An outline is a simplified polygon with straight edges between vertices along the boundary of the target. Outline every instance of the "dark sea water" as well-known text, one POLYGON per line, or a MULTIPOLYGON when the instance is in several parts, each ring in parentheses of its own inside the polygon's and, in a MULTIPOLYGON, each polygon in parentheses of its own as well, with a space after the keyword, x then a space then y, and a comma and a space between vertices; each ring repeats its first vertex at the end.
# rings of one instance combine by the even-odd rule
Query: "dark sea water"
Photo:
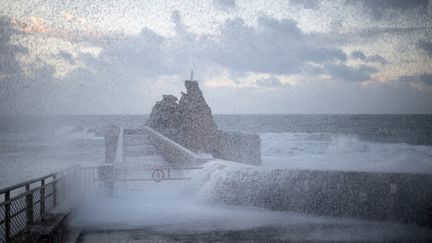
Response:
MULTIPOLYGON (((336 241, 354 240, 405 239, 407 234, 413 238, 431 233, 412 226, 371 222, 347 218, 336 218, 276 211, 246 206, 232 206, 210 202, 222 178, 236 176, 239 171, 252 169, 258 174, 267 175, 274 169, 293 169, 415 173, 432 173, 432 116, 413 115, 215 115, 215 119, 219 129, 260 134, 262 166, 255 167, 224 161, 211 161, 189 174, 191 180, 166 182, 162 183, 148 182, 141 184, 119 182, 115 184, 115 197, 93 196, 85 199, 70 224, 77 227, 97 227, 113 225, 117 227, 162 226, 196 230, 240 230, 265 226, 267 235, 268 226, 281 225, 284 235, 298 237, 298 230, 304 227, 306 233, 299 240, 311 240, 311 231, 317 241, 329 236, 336 241)), ((0 189, 27 180, 74 166, 93 166, 104 163, 104 139, 91 131, 112 123, 125 127, 141 127, 145 122, 148 116, 130 115, 118 115, 96 116, 87 115, 83 116, 9 116, 0 118, 0 189)), ((97 241, 112 240, 110 233, 106 239, 99 235, 97 241)), ((278 183, 274 181, 261 181, 260 183, 278 183)), ((258 178, 270 179, 264 175, 258 178)), ((248 198, 244 194, 238 197, 248 198)))
POLYGON ((221 129, 261 134, 266 133, 326 133, 344 135, 352 135, 368 141, 384 143, 404 143, 416 145, 432 145, 432 115, 220 115, 215 117, 216 122, 221 129))
MULTIPOLYGON (((214 119, 220 129, 225 130, 259 134, 266 133, 327 133, 349 135, 355 135, 362 139, 369 141, 385 143, 403 143, 417 145, 432 145, 432 115, 215 115, 214 119)), ((87 127, 98 127, 109 124, 116 124, 125 127, 138 127, 144 124, 148 116, 146 115, 58 115, 56 116, 6 116, 0 117, 0 134, 11 133, 22 133, 39 131, 44 132, 49 132, 64 127, 75 127, 80 126, 87 127)))
MULTIPOLYGON (((318 169, 415 172, 432 173, 432 115, 215 115, 214 117, 219 129, 259 134, 262 141, 262 149, 263 167, 280 168, 295 168, 318 169)), ((55 171, 74 165, 91 165, 104 163, 104 140, 90 133, 91 129, 109 124, 114 124, 126 127, 141 127, 147 119, 147 115, 63 115, 61 116, 2 116, 0 120, 0 187, 20 180, 55 171)))

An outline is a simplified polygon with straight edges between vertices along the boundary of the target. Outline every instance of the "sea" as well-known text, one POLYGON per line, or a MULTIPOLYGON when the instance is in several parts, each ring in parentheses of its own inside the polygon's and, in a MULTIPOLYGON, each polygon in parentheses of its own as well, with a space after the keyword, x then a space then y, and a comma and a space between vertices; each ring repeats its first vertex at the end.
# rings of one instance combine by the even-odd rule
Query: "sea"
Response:
MULTIPOLYGON (((214 115, 215 122, 220 130, 258 134, 261 138, 262 148, 262 167, 270 168, 329 170, 417 173, 432 173, 432 115, 214 115)), ((35 177, 62 170, 72 166, 92 166, 104 163, 104 139, 93 131, 109 124, 115 124, 123 127, 136 128, 143 126, 148 117, 146 115, 19 115, 17 116, 0 116, 0 189, 35 177)))
MULTIPOLYGON (((355 171, 413 173, 432 173, 432 115, 213 115, 218 127, 223 130, 259 134, 262 145, 262 165, 257 167, 219 160, 211 161, 203 165, 201 170, 189 171, 190 180, 154 182, 117 182, 114 186, 114 194, 107 196, 101 191, 88 191, 85 197, 69 197, 70 202, 76 200, 79 204, 70 222, 71 227, 100 229, 93 240, 86 235, 88 242, 112 241, 116 236, 120 242, 128 237, 118 229, 156 229, 161 232, 188 233, 194 235, 200 232, 213 235, 221 231, 234 232, 229 234, 236 235, 245 230, 289 241, 340 242, 356 241, 421 242, 432 238, 432 229, 395 222, 377 222, 355 218, 314 215, 297 212, 273 210, 245 205, 228 205, 217 196, 227 185, 223 183, 224 178, 237 175, 240 170, 252 170, 263 176, 274 169, 340 170, 355 171), (117 236, 111 232, 120 232, 117 236)), ((148 117, 144 115, 59 115, 53 116, 12 116, 0 117, 0 188, 73 166, 92 166, 104 163, 104 139, 96 131, 106 125, 115 124, 123 127, 136 128, 142 126, 148 117)), ((131 233, 134 242, 142 238, 139 234, 131 233)), ((273 181, 262 181, 261 183, 281 183, 273 181)), ((247 198, 240 192, 238 198, 247 198)), ((270 178, 257 176, 261 180, 270 178)), ((235 181, 242 181, 242 176, 235 181)))

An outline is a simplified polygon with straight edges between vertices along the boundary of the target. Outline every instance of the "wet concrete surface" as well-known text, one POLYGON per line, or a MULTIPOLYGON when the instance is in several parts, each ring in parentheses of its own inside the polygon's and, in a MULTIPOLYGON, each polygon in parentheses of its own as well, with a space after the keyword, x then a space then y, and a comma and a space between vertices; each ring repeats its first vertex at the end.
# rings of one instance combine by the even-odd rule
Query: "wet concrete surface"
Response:
POLYGON ((91 242, 94 243, 102 242, 113 243, 137 243, 158 242, 162 243, 177 242, 432 242, 432 229, 420 228, 409 226, 397 229, 378 224, 370 223, 371 224, 351 225, 309 224, 274 226, 266 226, 240 230, 223 230, 203 231, 197 230, 195 233, 193 229, 183 230, 162 229, 151 227, 147 228, 123 230, 110 230, 96 229, 83 231, 76 242, 83 243, 91 242))

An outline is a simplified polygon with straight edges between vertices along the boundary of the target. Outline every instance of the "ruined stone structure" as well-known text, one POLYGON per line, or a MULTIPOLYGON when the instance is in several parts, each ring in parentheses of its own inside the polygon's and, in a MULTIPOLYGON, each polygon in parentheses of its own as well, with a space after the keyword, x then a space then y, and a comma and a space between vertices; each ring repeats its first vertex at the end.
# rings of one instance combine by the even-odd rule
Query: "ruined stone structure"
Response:
POLYGON ((183 93, 178 103, 176 97, 171 95, 164 95, 161 101, 157 102, 152 111, 146 125, 194 152, 201 152, 211 154, 217 158, 257 165, 261 164, 261 144, 260 137, 257 135, 238 133, 230 133, 218 130, 212 116, 211 108, 207 104, 197 81, 192 80, 192 75, 190 80, 185 80, 186 93, 183 93))
POLYGON ((179 131, 177 139, 182 145, 196 152, 200 151, 208 153, 212 153, 215 147, 217 127, 213 119, 210 107, 208 106, 198 85, 198 81, 185 81, 185 84, 187 92, 182 94, 178 107, 179 119, 179 131))
POLYGON ((162 133, 169 138, 174 139, 179 128, 180 120, 178 109, 177 97, 170 95, 163 95, 162 101, 158 101, 152 109, 152 111, 146 125, 153 128, 162 133))

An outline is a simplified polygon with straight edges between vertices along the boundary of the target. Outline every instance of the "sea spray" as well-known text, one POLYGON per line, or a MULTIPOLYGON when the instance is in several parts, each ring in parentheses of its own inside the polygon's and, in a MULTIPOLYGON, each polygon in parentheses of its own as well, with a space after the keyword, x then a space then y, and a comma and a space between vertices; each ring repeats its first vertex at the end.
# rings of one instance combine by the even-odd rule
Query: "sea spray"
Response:
POLYGON ((338 135, 323 133, 266 133, 261 135, 263 146, 263 167, 276 168, 298 169, 329 170, 384 172, 432 173, 432 147, 428 145, 413 145, 401 143, 379 143, 367 141, 360 139, 356 136, 350 135, 338 135))

